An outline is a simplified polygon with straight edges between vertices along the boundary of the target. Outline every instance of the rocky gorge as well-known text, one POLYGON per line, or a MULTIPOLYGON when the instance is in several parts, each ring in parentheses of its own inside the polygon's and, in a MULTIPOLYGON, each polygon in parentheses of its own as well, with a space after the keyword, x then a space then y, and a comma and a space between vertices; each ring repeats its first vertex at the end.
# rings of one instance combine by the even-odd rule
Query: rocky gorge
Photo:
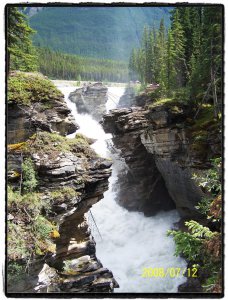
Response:
POLYGON ((108 188, 108 179, 111 173, 111 162, 98 156, 90 147, 91 141, 82 135, 76 135, 74 139, 68 139, 64 136, 75 131, 78 127, 63 99, 63 95, 46 79, 39 75, 23 74, 16 74, 9 85, 8 124, 9 128, 8 139, 8 182, 9 186, 8 197, 8 293, 61 293, 84 292, 111 292, 119 285, 114 278, 111 271, 104 267, 96 256, 95 242, 91 234, 86 215, 91 206, 103 198, 103 194, 108 188), (15 82, 18 78, 26 86, 31 79, 38 87, 29 97, 30 105, 23 100, 18 98, 18 94, 15 90, 15 82), (44 98, 42 85, 49 86, 44 98))
MULTIPOLYGON (((9 86, 8 119, 9 128, 8 137, 8 251, 8 292, 13 293, 17 292, 30 293, 79 293, 83 292, 108 293, 113 292, 119 285, 112 273, 113 269, 104 267, 96 253, 96 243, 93 237, 88 219, 88 213, 93 205, 100 201, 110 187, 108 181, 111 174, 112 162, 97 155, 90 146, 95 141, 78 132, 72 140, 64 136, 75 132, 79 127, 63 99, 62 93, 41 76, 26 74, 16 74, 9 86), (15 82, 17 78, 25 84, 25 91, 29 81, 35 81, 36 92, 21 95, 15 92, 15 82), (14 272, 20 279, 16 286, 14 272)), ((95 99, 100 112, 93 116, 99 120, 104 116, 101 123, 106 133, 112 133, 113 150, 118 152, 119 158, 124 160, 126 167, 117 174, 116 193, 111 195, 123 207, 130 211, 141 212, 147 217, 152 216, 159 217, 158 213, 162 211, 170 211, 176 208, 183 220, 188 219, 203 220, 202 216, 196 208, 205 191, 199 187, 193 176, 211 168, 211 158, 221 155, 221 144, 220 125, 211 117, 212 111, 207 105, 198 112, 190 110, 188 105, 182 101, 153 101, 151 95, 147 93, 136 96, 128 92, 126 105, 123 97, 119 108, 111 110, 104 115, 107 93, 99 83, 94 89, 89 84, 89 98, 95 99), (102 96, 98 90, 105 92, 102 96)), ((70 93, 70 99, 81 113, 91 113, 92 105, 89 110, 84 101, 87 87, 70 93), (77 97, 81 98, 77 106, 77 97)), ((198 280, 191 279, 191 291, 202 291, 198 280)), ((182 286, 179 291, 189 291, 182 286)), ((156 240, 156 233, 152 231, 152 234, 156 240)))

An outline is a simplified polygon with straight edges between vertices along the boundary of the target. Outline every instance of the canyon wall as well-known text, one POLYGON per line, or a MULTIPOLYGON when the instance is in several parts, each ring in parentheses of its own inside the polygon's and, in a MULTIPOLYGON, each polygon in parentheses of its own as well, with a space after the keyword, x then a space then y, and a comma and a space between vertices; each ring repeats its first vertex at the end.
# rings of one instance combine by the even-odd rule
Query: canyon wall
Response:
POLYGON ((89 226, 87 214, 91 206, 103 198, 103 194, 108 188, 108 179, 111 174, 111 162, 97 156, 95 152, 89 147, 90 140, 79 134, 73 139, 68 139, 63 136, 75 131, 78 127, 63 100, 63 94, 57 99, 49 99, 48 107, 45 111, 41 101, 37 104, 27 105, 11 101, 8 105, 8 126, 9 130, 8 139, 8 182, 13 199, 9 195, 8 206, 8 268, 16 264, 18 269, 23 265, 27 271, 18 279, 16 284, 8 279, 8 293, 36 293, 111 292, 119 285, 113 277, 112 272, 104 267, 96 256, 95 240, 94 240, 89 226), (23 163, 30 162, 30 173, 35 172, 37 185, 34 191, 25 193, 23 189, 23 163), (51 232, 46 233, 47 228, 54 227, 51 232), (15 135, 16 129, 20 129, 21 134, 15 135))
MULTIPOLYGON (((195 207, 203 196, 204 194, 202 190, 194 180, 193 175, 205 170, 211 166, 210 159, 221 154, 221 140, 218 131, 220 130, 215 121, 208 123, 211 119, 205 119, 204 111, 200 120, 194 120, 188 106, 182 103, 174 103, 166 103, 147 105, 142 107, 122 108, 111 111, 103 117, 103 127, 106 133, 113 133, 113 141, 116 148, 121 150, 121 154, 129 168, 128 174, 120 177, 120 184, 124 192, 119 194, 118 201, 123 204, 126 208, 130 209, 143 211, 146 215, 150 215, 160 210, 169 209, 175 206, 183 218, 196 218, 201 217, 195 207)), ((144 106, 149 97, 144 95, 133 99, 133 103, 140 103, 144 106)))

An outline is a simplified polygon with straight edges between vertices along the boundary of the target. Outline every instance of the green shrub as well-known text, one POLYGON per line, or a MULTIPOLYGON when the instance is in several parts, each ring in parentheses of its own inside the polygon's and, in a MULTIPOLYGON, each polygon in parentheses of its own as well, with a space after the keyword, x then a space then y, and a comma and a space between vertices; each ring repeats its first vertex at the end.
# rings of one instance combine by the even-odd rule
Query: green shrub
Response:
POLYGON ((206 197, 206 196, 202 198, 200 202, 199 202, 197 206, 195 206, 198 211, 204 215, 207 216, 209 212, 211 204, 213 200, 213 198, 211 197, 206 197))
MULTIPOLYGON (((222 269, 221 262, 222 246, 221 235, 218 231, 213 231, 208 227, 203 226, 194 220, 185 222, 188 232, 169 230, 166 234, 173 236, 176 246, 175 255, 183 254, 185 258, 189 260, 191 264, 200 263, 202 274, 208 274, 206 279, 203 277, 203 287, 205 292, 213 292, 217 290, 221 290, 221 280, 222 276, 221 267, 222 269)), ((207 194, 196 207, 200 212, 207 216, 210 221, 219 223, 221 219, 222 204, 221 193, 221 158, 212 159, 212 168, 198 175, 194 174, 193 178, 197 181, 198 185, 203 187, 206 190, 207 194)), ((211 227, 215 229, 215 226, 211 227)))
POLYGON ((8 248, 7 246, 8 252, 8 258, 14 260, 28 257, 29 253, 29 249, 27 245, 26 240, 28 236, 28 234, 25 230, 21 224, 15 224, 9 221, 7 223, 7 242, 8 248))
POLYGON ((213 288, 217 285, 219 279, 218 272, 214 272, 214 274, 211 274, 213 275, 209 277, 203 285, 203 287, 206 293, 207 292, 212 292, 213 288))
POLYGON ((175 100, 185 102, 189 102, 190 98, 190 93, 189 89, 185 87, 186 88, 180 88, 174 91, 173 96, 172 96, 175 100))
POLYGON ((162 98, 166 98, 163 96, 163 92, 161 88, 158 88, 153 91, 149 93, 151 101, 153 102, 158 100, 162 98))
POLYGON ((51 233, 54 229, 54 225, 51 223, 44 217, 40 215, 35 219, 35 220, 33 224, 33 231, 37 238, 43 240, 50 238, 50 235, 51 233))
POLYGON ((43 201, 40 193, 34 192, 25 193, 22 195, 16 190, 14 191, 12 187, 8 185, 7 190, 7 197, 8 195, 7 201, 9 213, 14 203, 15 204, 17 205, 18 212, 19 214, 19 210, 26 208, 26 209, 33 219, 34 218, 41 212, 41 211, 44 206, 46 208, 45 209, 50 206, 50 202, 46 199, 43 201))
POLYGON ((55 245, 52 241, 52 238, 56 238, 60 236, 59 232, 57 230, 56 226, 49 221, 44 217, 44 216, 40 215, 34 220, 32 227, 32 233, 34 237, 34 242, 35 253, 38 255, 44 255, 45 253, 50 252, 54 253, 55 251, 55 245))
POLYGON ((196 238, 201 238, 210 239, 217 233, 212 232, 208 227, 203 226, 196 221, 192 220, 191 221, 185 222, 185 224, 191 232, 192 236, 196 238))
POLYGON ((25 271, 26 267, 27 266, 19 264, 16 262, 12 262, 8 264, 7 269, 7 278, 9 282, 9 284, 14 284, 22 278, 25 274, 26 270, 25 271))
POLYGON ((169 230, 167 233, 168 236, 173 236, 176 245, 175 254, 176 256, 183 255, 187 259, 196 262, 200 257, 201 252, 202 248, 202 242, 200 238, 196 237, 195 237, 191 234, 187 232, 177 231, 173 230, 169 230))
POLYGON ((191 261, 196 261, 202 259, 203 245, 204 240, 207 239, 211 239, 216 233, 212 232, 208 227, 205 227, 193 220, 184 223, 187 227, 189 232, 186 232, 171 230, 168 231, 167 234, 173 236, 176 246, 175 254, 176 256, 181 255, 183 254, 185 258, 191 261))
POLYGON ((50 195, 51 199, 54 201, 64 201, 66 199, 72 198, 80 194, 80 193, 75 191, 73 188, 69 187, 64 187, 60 189, 57 189, 51 192, 50 195))
POLYGON ((25 192, 33 192, 36 187, 38 183, 37 179, 36 178, 36 173, 34 168, 34 164, 32 160, 29 158, 26 158, 22 164, 22 167, 23 179, 22 183, 23 189, 25 192))
POLYGON ((204 188, 210 193, 214 196, 218 195, 221 191, 221 157, 211 160, 212 166, 212 168, 204 172, 199 175, 195 174, 193 174, 193 178, 198 184, 200 186, 204 188))
POLYGON ((50 100, 62 98, 63 96, 62 94, 55 86, 51 81, 36 73, 27 73, 19 72, 14 75, 9 77, 8 82, 8 92, 7 94, 9 102, 13 101, 25 105, 29 105, 33 102, 46 102, 50 100))
POLYGON ((20 195, 19 191, 13 191, 13 188, 10 186, 8 186, 7 189, 7 203, 9 208, 13 202, 20 203, 22 200, 22 196, 20 195))

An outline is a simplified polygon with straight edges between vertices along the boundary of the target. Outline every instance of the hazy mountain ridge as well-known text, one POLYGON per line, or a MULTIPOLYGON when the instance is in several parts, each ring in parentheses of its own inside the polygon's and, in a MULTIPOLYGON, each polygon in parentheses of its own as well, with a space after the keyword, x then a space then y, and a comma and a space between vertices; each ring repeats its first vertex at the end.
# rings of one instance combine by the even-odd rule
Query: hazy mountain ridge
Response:
MULTIPOLYGON (((100 58, 116 59, 127 60, 132 48, 139 46, 139 44, 144 26, 146 25, 158 27, 162 17, 164 17, 165 25, 169 27, 169 12, 172 7, 45 7, 44 9, 33 12, 30 18, 30 26, 37 31, 34 40, 35 45, 43 47, 47 47, 61 52, 77 54, 79 55, 100 58)), ((26 12, 31 15, 31 11, 26 12)))

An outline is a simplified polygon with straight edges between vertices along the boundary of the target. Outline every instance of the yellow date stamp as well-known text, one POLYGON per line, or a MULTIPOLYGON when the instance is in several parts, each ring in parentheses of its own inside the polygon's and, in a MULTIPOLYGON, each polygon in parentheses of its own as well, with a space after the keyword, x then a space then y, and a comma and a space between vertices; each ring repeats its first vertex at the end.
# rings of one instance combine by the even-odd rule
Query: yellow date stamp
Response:
POLYGON ((196 267, 188 268, 168 267, 169 268, 154 267, 151 267, 147 268, 143 268, 142 271, 141 277, 146 278, 152 278, 157 277, 164 278, 168 277, 173 278, 184 276, 188 277, 197 278, 198 276, 198 270, 196 267))

